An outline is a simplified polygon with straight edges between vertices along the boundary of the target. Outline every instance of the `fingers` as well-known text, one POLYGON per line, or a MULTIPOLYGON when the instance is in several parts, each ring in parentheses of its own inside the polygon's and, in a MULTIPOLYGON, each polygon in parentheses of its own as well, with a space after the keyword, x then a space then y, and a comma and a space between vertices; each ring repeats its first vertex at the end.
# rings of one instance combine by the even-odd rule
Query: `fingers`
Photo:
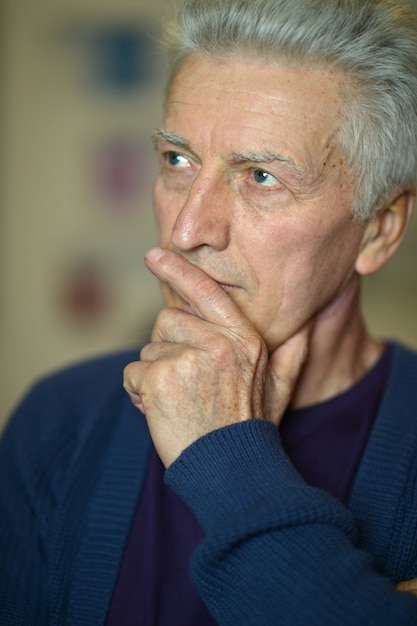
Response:
POLYGON ((145 262, 152 273, 160 280, 166 283, 187 303, 198 316, 212 323, 224 326, 234 326, 241 323, 244 319, 236 305, 227 293, 220 287, 218 283, 205 272, 173 252, 154 248, 145 255, 145 262))
POLYGON ((177 308, 169 307, 161 311, 158 316, 153 329, 151 338, 153 342, 167 341, 177 343, 181 343, 185 341, 193 343, 201 339, 204 332, 208 325, 205 321, 198 317, 193 316, 177 308))
POLYGON ((275 350, 270 356, 268 366, 268 378, 269 384, 266 385, 265 404, 265 417, 271 421, 278 427, 281 422, 286 409, 291 403, 303 365, 307 357, 309 337, 312 325, 308 324, 275 350))
POLYGON ((140 353, 140 362, 152 362, 161 359, 171 359, 176 357, 184 348, 183 344, 175 342, 161 340, 157 340, 144 346, 140 353))
POLYGON ((286 379, 291 382, 298 377, 302 366, 307 356, 308 350, 308 345, 311 329, 311 325, 307 324, 300 329, 297 333, 288 339, 285 343, 280 346, 270 355, 269 364, 272 375, 277 379, 286 379))
POLYGON ((123 380, 123 386, 129 397, 133 405, 143 413, 145 412, 141 395, 139 391, 140 380, 146 365, 140 362, 133 362, 124 367, 123 380))

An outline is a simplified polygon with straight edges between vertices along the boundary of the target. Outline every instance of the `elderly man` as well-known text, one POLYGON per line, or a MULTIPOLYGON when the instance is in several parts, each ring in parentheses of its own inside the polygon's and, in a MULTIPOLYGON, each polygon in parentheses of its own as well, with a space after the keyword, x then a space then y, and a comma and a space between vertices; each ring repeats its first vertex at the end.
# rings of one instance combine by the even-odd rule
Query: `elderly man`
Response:
POLYGON ((417 599, 406 590, 417 575, 417 356, 395 343, 383 344, 367 332, 360 310, 360 277, 378 271, 398 249, 412 213, 417 152, 417 39, 404 10, 382 0, 189 0, 168 40, 172 65, 162 123, 153 137, 160 164, 153 197, 161 241, 146 257, 147 266, 161 282, 166 306, 155 323, 151 342, 125 370, 125 389, 140 413, 122 396, 117 374, 133 356, 124 354, 74 368, 38 385, 25 400, 7 430, 2 447, 0 525, 4 570, 0 591, 2 624, 156 624, 160 625, 251 624, 417 624, 417 599), (187 573, 190 556, 193 587, 187 573))

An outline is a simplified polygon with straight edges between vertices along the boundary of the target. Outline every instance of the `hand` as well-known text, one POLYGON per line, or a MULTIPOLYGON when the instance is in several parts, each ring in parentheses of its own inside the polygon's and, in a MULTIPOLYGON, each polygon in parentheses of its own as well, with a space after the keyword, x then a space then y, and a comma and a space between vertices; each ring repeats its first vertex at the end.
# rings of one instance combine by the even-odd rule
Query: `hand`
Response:
POLYGON ((149 269, 179 295, 184 303, 184 308, 166 308, 159 315, 152 334, 152 342, 141 351, 141 361, 128 365, 125 370, 124 385, 134 405, 145 413, 154 445, 167 468, 185 448, 202 436, 221 427, 254 418, 271 420, 278 426, 289 401, 307 352, 308 329, 304 329, 268 356, 265 344, 253 325, 245 318, 230 296, 207 274, 173 252, 157 251, 155 256, 152 252, 145 257, 149 269))

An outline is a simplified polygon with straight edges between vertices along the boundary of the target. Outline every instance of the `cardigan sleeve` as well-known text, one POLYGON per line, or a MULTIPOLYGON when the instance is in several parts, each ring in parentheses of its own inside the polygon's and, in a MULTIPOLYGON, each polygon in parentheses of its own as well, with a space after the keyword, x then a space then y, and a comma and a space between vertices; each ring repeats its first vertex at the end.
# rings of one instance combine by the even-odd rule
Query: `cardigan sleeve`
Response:
POLYGON ((355 520, 349 510, 324 491, 307 485, 293 468, 282 448, 278 431, 272 424, 257 419, 217 430, 192 444, 167 470, 165 479, 195 514, 205 533, 205 538, 194 554, 190 566, 192 578, 203 600, 220 626, 251 625, 349 625, 365 624, 376 626, 399 624, 405 626, 417 623, 417 600, 412 594, 396 591, 392 583, 376 571, 370 554, 357 547, 355 520))

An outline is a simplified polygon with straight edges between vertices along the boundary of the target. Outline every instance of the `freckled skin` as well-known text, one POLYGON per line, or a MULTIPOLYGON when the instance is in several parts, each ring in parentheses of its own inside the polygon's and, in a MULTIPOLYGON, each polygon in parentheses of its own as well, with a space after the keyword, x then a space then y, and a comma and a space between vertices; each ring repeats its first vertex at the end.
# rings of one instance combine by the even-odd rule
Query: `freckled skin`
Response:
MULTIPOLYGON (((161 171, 155 186, 154 199, 162 247, 174 250, 220 281, 237 285, 231 296, 255 326, 272 350, 357 280, 354 268, 364 229, 353 222, 350 214, 352 203, 352 180, 334 138, 339 127, 341 106, 338 79, 324 70, 304 71, 254 63, 222 62, 193 55, 184 61, 173 82, 167 99, 162 126, 187 139, 193 149, 187 172, 167 173, 162 155, 164 151, 174 147, 161 143, 161 171), (261 151, 266 149, 290 156, 305 173, 302 180, 292 179, 281 165, 269 164, 264 165, 282 183, 273 188, 251 188, 243 179, 252 176, 252 171, 236 174, 227 159, 233 150, 261 151), (329 100, 335 103, 334 107, 323 106, 329 100)), ((168 304, 178 303, 178 296, 164 287, 164 297, 168 304)))
POLYGON ((143 348, 140 362, 129 365, 125 371, 125 387, 135 405, 145 412, 154 444, 164 464, 168 467, 189 444, 214 429, 254 417, 269 420, 278 427, 287 406, 299 407, 319 402, 349 387, 379 357, 381 346, 368 335, 360 312, 358 258, 369 274, 373 259, 363 257, 368 227, 352 222, 353 180, 336 140, 341 118, 340 84, 336 76, 321 69, 303 70, 274 65, 192 55, 184 60, 171 83, 161 125, 155 141, 161 167, 153 191, 161 249, 146 254, 146 265, 161 282, 166 307, 156 319, 151 343, 143 348))

